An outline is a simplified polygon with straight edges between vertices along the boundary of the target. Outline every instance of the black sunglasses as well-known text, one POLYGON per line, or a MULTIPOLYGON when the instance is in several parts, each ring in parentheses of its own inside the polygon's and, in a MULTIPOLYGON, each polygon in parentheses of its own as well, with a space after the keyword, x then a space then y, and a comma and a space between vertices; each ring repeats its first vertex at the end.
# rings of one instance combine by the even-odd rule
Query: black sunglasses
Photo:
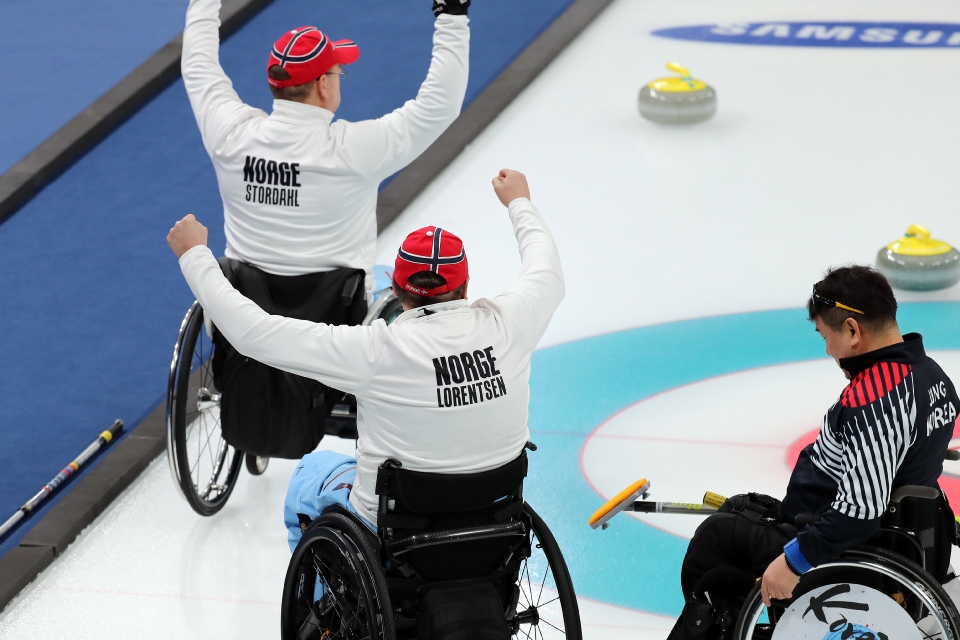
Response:
POLYGON ((817 292, 817 285, 814 283, 812 295, 814 299, 828 306, 847 310, 858 314, 865 315, 863 311, 848 306, 836 301, 825 298, 817 292))

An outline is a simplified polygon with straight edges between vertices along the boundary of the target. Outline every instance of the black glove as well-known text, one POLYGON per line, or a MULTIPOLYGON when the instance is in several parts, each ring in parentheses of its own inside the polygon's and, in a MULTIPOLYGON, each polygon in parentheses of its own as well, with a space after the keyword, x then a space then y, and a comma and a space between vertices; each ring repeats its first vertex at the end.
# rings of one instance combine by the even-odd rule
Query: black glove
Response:
POLYGON ((441 14, 458 15, 467 15, 471 0, 434 0, 433 7, 433 12, 436 17, 441 14))

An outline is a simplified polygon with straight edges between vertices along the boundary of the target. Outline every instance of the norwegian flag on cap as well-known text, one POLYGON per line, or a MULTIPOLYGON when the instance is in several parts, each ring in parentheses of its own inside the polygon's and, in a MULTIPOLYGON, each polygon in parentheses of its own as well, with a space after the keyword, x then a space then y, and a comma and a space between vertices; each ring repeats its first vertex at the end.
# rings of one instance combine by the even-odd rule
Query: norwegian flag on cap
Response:
POLYGON ((316 79, 326 73, 336 64, 351 64, 359 58, 360 52, 358 47, 353 41, 347 40, 333 41, 315 27, 307 26, 286 32, 273 46, 267 67, 268 73, 268 82, 274 89, 300 85, 316 79), (287 80, 278 80, 269 77, 269 68, 278 65, 287 71, 291 77, 287 80))
POLYGON ((432 297, 458 289, 468 278, 468 264, 462 241, 455 235, 450 232, 434 226, 429 226, 410 233, 404 241, 398 252, 393 277, 398 287, 420 296, 432 297), (430 271, 439 275, 446 280, 446 284, 430 289, 425 289, 409 283, 409 278, 416 273, 430 271))

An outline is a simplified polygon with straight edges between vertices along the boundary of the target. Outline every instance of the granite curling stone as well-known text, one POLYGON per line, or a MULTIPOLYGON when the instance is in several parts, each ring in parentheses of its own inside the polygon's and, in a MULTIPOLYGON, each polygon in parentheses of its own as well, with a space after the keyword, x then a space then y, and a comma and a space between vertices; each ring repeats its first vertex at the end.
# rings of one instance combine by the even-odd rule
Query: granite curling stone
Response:
POLYGON ((705 121, 713 117, 717 107, 717 99, 715 90, 704 82, 693 78, 686 68, 676 63, 667 63, 667 69, 679 73, 681 77, 668 77, 655 80, 641 88, 638 100, 639 113, 645 118, 654 122, 666 124, 687 124, 705 121))
POLYGON ((960 282, 960 253, 947 243, 930 237, 930 231, 919 225, 911 225, 904 236, 881 249, 877 255, 877 267, 886 277, 893 287, 906 290, 934 290, 948 288, 960 282))

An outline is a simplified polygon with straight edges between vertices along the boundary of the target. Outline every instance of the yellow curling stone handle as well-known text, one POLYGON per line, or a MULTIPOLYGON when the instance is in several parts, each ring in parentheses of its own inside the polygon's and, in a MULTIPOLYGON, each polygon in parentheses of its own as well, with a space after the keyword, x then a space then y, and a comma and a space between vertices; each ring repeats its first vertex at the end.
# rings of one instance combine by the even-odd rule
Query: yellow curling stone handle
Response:
POLYGON ((896 254, 915 256, 926 256, 941 255, 952 251, 951 245, 943 241, 931 238, 931 234, 928 229, 920 225, 914 224, 909 227, 903 237, 887 245, 888 249, 896 254))
POLYGON ((656 91, 671 93, 678 93, 699 91, 706 88, 707 84, 700 80, 692 78, 691 74, 686 67, 674 62, 670 62, 665 66, 669 70, 678 73, 682 77, 668 77, 656 79, 648 84, 650 88, 656 91))

